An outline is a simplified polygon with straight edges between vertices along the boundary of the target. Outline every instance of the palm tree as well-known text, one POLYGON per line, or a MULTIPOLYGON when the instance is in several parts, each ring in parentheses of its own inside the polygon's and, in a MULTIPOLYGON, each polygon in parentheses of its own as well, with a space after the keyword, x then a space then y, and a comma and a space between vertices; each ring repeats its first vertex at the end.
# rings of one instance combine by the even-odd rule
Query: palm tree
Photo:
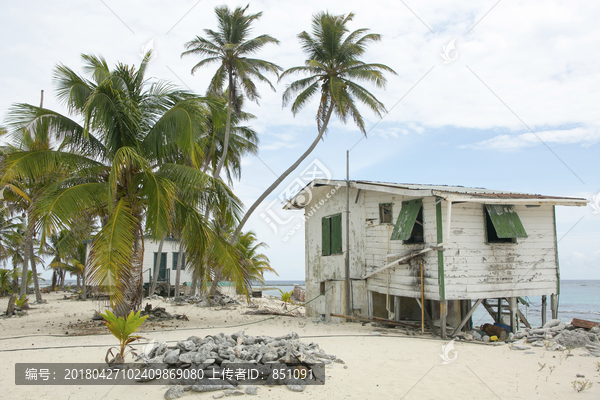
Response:
POLYGON ((52 233, 73 227, 82 215, 91 214, 100 216, 101 229, 94 237, 89 255, 90 283, 109 288, 112 309, 121 317, 140 306, 142 298, 144 233, 153 237, 165 237, 172 227, 175 207, 185 208, 187 215, 181 238, 186 249, 204 247, 214 233, 198 210, 209 196, 232 220, 236 219, 240 209, 239 201, 227 186, 199 171, 202 159, 197 143, 205 128, 208 99, 183 91, 164 81, 148 82, 145 78, 146 67, 151 54, 147 53, 139 68, 121 64, 110 70, 104 58, 83 54, 85 76, 81 76, 66 66, 60 64, 55 71, 59 99, 65 104, 74 118, 61 115, 55 112, 26 104, 15 104, 8 117, 16 129, 29 129, 33 126, 44 125, 61 141, 59 149, 36 152, 17 152, 6 156, 3 165, 4 177, 28 177, 39 173, 55 162, 73 169, 69 177, 56 182, 46 191, 37 208, 42 228, 42 241, 52 233), (193 167, 177 163, 186 158, 193 167), (83 125, 76 123, 81 118, 83 125))
POLYGON ((359 29, 350 33, 347 25, 354 17, 353 12, 346 15, 332 15, 326 12, 321 12, 313 16, 312 25, 312 35, 304 31, 298 35, 304 51, 308 57, 304 66, 292 67, 281 74, 280 80, 289 75, 300 73, 310 75, 288 85, 283 95, 283 106, 292 102, 291 110, 295 116, 315 95, 319 94, 319 104, 316 117, 318 134, 313 142, 297 161, 282 174, 255 202, 247 211, 231 238, 233 243, 250 216, 268 195, 306 159, 323 137, 333 113, 345 124, 350 117, 365 136, 366 134, 364 121, 356 103, 361 103, 380 117, 386 112, 384 105, 370 92, 354 81, 370 82, 379 88, 384 88, 387 81, 382 72, 397 73, 387 66, 382 64, 362 62, 359 58, 365 53, 368 44, 380 40, 380 34, 369 33, 368 29, 359 29))
MULTIPOLYGON (((236 243, 236 247, 239 251, 241 261, 247 265, 248 276, 249 280, 256 282, 257 281, 264 285, 264 272, 272 272, 278 275, 276 271, 271 266, 268 257, 264 254, 259 252, 261 248, 265 248, 269 247, 266 243, 262 242, 257 243, 257 239, 256 235, 253 231, 249 231, 240 235, 236 243)), ((247 287, 236 287, 237 292, 247 294, 248 296, 247 287)))
POLYGON ((193 67, 192 74, 202 67, 216 62, 220 64, 208 87, 208 94, 219 95, 227 91, 227 118, 222 153, 219 161, 213 172, 213 177, 218 178, 227 157, 231 124, 232 113, 239 115, 241 111, 240 90, 244 93, 249 100, 257 102, 260 97, 253 79, 266 83, 274 90, 273 86, 262 72, 272 72, 277 75, 282 68, 273 63, 264 60, 246 57, 257 52, 265 45, 269 43, 279 44, 278 40, 269 35, 263 34, 252 39, 248 39, 252 23, 261 16, 262 12, 246 15, 249 5, 244 8, 238 7, 232 11, 226 6, 217 6, 215 10, 218 22, 218 30, 204 29, 207 38, 199 36, 185 44, 186 49, 181 56, 198 55, 205 57, 193 67))

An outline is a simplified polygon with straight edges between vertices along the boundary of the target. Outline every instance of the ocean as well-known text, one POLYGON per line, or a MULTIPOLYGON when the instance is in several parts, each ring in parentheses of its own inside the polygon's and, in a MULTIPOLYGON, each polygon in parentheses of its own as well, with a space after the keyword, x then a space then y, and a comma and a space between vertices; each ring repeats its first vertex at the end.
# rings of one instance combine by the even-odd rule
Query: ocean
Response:
MULTIPOLYGON (((600 322, 600 280, 561 280, 558 318, 565 322, 569 322, 574 318, 600 322)), ((541 326, 541 296, 525 298, 531 305, 530 307, 518 306, 533 327, 541 326)), ((473 319, 473 325, 475 326, 486 323, 493 323, 492 319, 483 306, 481 306, 474 312, 473 319)), ((547 296, 547 320, 551 319, 550 296, 547 296)))

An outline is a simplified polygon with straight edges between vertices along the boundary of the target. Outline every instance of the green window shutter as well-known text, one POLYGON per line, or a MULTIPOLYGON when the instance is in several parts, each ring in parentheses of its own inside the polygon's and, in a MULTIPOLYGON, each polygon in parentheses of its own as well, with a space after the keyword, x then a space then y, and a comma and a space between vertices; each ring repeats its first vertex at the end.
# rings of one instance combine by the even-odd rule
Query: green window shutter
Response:
POLYGON ((496 231, 496 233, 499 238, 515 238, 519 237, 523 238, 528 237, 518 215, 515 211, 513 205, 491 204, 486 204, 485 206, 489 216, 496 231))
POLYGON ((322 256, 326 256, 331 254, 331 218, 325 217, 322 220, 322 256))
POLYGON ((173 252, 172 255, 172 270, 176 270, 177 268, 178 256, 179 256, 178 252, 173 252))
POLYGON ((412 230, 419 212, 422 206, 422 199, 412 200, 402 202, 402 207, 399 214, 393 231, 390 240, 407 240, 410 238, 412 230))
POLYGON ((342 215, 338 214, 331 217, 331 254, 343 254, 342 247, 342 215))

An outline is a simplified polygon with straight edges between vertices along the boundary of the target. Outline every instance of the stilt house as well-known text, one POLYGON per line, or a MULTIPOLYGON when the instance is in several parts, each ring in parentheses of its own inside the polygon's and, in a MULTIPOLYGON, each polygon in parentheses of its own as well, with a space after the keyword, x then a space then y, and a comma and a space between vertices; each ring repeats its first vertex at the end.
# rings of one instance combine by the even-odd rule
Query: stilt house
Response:
POLYGON ((586 206, 586 199, 525 194, 466 187, 386 183, 366 181, 350 181, 347 188, 347 181, 314 180, 286 204, 286 210, 304 210, 305 226, 306 299, 322 296, 307 305, 307 315, 333 321, 343 320, 330 314, 347 315, 348 309, 352 314, 394 320, 424 321, 434 328, 447 327, 439 331, 442 337, 470 328, 472 312, 481 304, 500 322, 510 324, 513 330, 521 323, 528 323, 519 312, 519 299, 528 296, 550 297, 553 316, 557 314, 557 296, 560 292, 555 206, 586 206), (349 277, 346 281, 345 265, 345 253, 349 253, 349 277), (349 296, 345 295, 346 282, 350 285, 349 296), (502 318, 505 312, 510 318, 502 318))

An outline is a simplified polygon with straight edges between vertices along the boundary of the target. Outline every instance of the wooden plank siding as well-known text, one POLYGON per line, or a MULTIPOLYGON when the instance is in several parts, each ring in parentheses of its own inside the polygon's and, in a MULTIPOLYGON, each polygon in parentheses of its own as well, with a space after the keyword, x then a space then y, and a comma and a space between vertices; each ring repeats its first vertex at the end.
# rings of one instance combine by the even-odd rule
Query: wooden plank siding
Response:
MULTIPOLYGON (((398 258, 437 243, 437 236, 435 206, 435 199, 431 197, 423 198, 424 244, 403 244, 403 240, 391 240, 392 231, 400 213, 403 201, 414 200, 416 198, 364 190, 364 204, 366 225, 365 236, 365 265, 371 268, 382 267, 396 258, 387 259, 387 254, 402 254, 398 258), (392 203, 392 224, 379 224, 379 203, 392 203)), ((423 260, 425 284, 425 295, 428 299, 439 300, 438 268, 436 252, 429 252, 418 258, 410 260, 410 264, 390 268, 389 294, 395 296, 420 297, 420 269, 419 260, 423 260)), ((388 274, 386 270, 367 279, 367 290, 383 293, 388 293, 388 274)))
MULTIPOLYGON (((444 252, 444 263, 447 299, 473 299, 485 297, 509 297, 538 295, 556 293, 557 283, 556 246, 554 237, 553 206, 543 206, 532 208, 516 204, 515 209, 528 236, 527 238, 518 238, 516 243, 486 243, 485 234, 483 205, 475 203, 460 203, 452 205, 452 214, 450 248, 444 252)), ((446 210, 443 206, 444 223, 446 216, 446 210)))

